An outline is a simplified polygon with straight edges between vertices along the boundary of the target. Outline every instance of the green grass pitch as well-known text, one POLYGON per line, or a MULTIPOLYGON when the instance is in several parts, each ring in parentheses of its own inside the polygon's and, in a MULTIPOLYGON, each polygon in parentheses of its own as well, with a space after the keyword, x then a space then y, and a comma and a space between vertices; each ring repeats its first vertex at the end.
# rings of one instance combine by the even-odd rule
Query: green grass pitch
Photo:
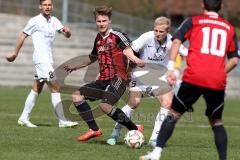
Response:
MULTIPOLYGON (((105 143, 111 132, 114 122, 106 116, 101 116, 96 120, 103 132, 103 136, 89 141, 80 143, 76 141, 76 137, 87 130, 86 124, 81 122, 77 128, 58 128, 57 121, 51 103, 49 91, 44 91, 39 97, 35 107, 31 115, 31 121, 40 126, 37 128, 28 128, 17 126, 17 120, 22 110, 25 99, 31 89, 28 87, 25 88, 0 88, 0 160, 137 160, 139 156, 145 154, 152 149, 147 144, 149 138, 153 127, 154 120, 154 116, 159 109, 159 104, 153 99, 149 98, 144 100, 139 108, 134 113, 132 119, 137 123, 143 124, 145 128, 143 133, 145 137, 146 141, 144 145, 141 149, 131 149, 126 146, 123 141, 123 137, 127 130, 123 130, 117 146, 110 146, 105 143)), ((205 106, 204 101, 200 100, 194 105, 195 111, 191 114, 187 113, 180 121, 177 125, 174 133, 163 152, 161 160, 217 160, 218 158, 214 143, 211 129, 208 125, 207 119, 204 115, 205 106)), ((228 132, 229 141, 228 160, 240 160, 240 101, 239 99, 227 99, 225 104, 224 119, 225 125, 228 132)), ((70 99, 70 95, 63 95, 63 99, 70 99)), ((95 107, 98 105, 95 103, 90 103, 95 107)), ((118 105, 123 107, 123 101, 118 105)))

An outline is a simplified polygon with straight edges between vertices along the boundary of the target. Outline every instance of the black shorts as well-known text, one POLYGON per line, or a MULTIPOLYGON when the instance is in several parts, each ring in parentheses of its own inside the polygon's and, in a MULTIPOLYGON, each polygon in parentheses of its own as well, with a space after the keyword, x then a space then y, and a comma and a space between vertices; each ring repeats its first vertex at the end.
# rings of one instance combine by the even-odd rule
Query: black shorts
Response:
POLYGON ((172 109, 182 114, 187 111, 193 111, 192 105, 198 100, 201 95, 202 95, 206 103, 207 107, 205 113, 206 116, 213 119, 221 119, 223 110, 224 108, 224 100, 225 90, 218 90, 207 88, 197 86, 186 82, 182 82, 178 92, 176 96, 175 94, 172 103, 172 109))
POLYGON ((114 105, 121 97, 124 93, 126 89, 127 82, 124 80, 118 77, 115 77, 109 80, 97 80, 87 84, 83 86, 79 89, 81 95, 82 95, 87 99, 91 100, 92 101, 100 99, 102 100, 102 103, 107 103, 111 105, 114 105))

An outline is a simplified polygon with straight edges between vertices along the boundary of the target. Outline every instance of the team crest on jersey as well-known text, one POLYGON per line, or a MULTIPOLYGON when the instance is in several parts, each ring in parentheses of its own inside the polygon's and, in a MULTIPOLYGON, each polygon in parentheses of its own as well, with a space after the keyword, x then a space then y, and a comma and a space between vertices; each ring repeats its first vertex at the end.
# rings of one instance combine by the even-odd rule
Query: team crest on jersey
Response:
POLYGON ((99 46, 98 48, 98 52, 104 52, 104 46, 99 46))
POLYGON ((108 38, 106 42, 108 44, 112 43, 112 39, 108 38))

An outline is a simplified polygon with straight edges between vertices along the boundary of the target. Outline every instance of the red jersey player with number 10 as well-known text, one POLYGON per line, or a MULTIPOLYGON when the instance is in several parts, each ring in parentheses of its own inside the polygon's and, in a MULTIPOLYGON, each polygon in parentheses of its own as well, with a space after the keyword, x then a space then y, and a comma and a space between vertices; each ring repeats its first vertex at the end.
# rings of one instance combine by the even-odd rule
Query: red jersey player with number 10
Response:
POLYGON ((226 55, 228 58, 237 57, 237 44, 236 35, 235 35, 233 26, 227 21, 220 17, 217 13, 213 12, 205 12, 207 13, 197 16, 195 16, 186 20, 181 27, 174 37, 183 41, 188 38, 191 44, 189 48, 189 53, 187 57, 187 62, 188 64, 183 76, 183 81, 199 86, 219 90, 225 89, 226 83, 226 78, 225 63, 226 55))
POLYGON ((192 106, 202 95, 206 103, 206 109, 205 113, 208 118, 214 134, 214 138, 219 157, 220 160, 227 160, 227 134, 222 121, 222 114, 224 107, 224 98, 226 83, 226 79, 227 73, 231 71, 237 64, 239 60, 238 50, 236 36, 234 32, 234 27, 227 21, 219 16, 217 12, 222 8, 222 0, 203 0, 203 6, 204 12, 200 15, 194 16, 185 20, 174 35, 170 56, 171 61, 168 64, 168 71, 167 73, 170 83, 174 84, 176 77, 173 73, 175 60, 181 43, 188 39, 190 45, 188 55, 186 59, 187 65, 183 75, 183 82, 182 82, 178 92, 174 97, 172 103, 172 109, 167 118, 163 122, 157 140, 157 146, 153 151, 146 155, 140 157, 140 160, 159 160, 161 155, 162 150, 170 136, 172 135, 175 125, 182 114, 189 110, 193 110, 192 106), (226 56, 228 60, 226 64, 226 56))

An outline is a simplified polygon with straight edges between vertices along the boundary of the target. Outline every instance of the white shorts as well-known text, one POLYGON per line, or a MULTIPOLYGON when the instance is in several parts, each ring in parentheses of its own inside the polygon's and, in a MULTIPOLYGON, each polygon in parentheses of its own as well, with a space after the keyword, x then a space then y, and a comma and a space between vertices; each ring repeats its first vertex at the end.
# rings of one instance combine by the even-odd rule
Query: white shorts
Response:
POLYGON ((138 75, 142 75, 144 71, 137 71, 138 72, 133 72, 132 79, 129 90, 134 92, 142 92, 143 95, 151 95, 152 97, 152 91, 155 90, 159 89, 160 92, 164 92, 166 90, 172 91, 174 93, 178 92, 179 86, 181 82, 180 80, 177 80, 176 86, 175 86, 172 88, 169 83, 167 79, 166 75, 164 75, 160 77, 146 77, 148 78, 146 82, 146 78, 145 79, 139 78, 140 76, 138 75))
POLYGON ((55 76, 53 65, 49 63, 37 63, 39 64, 35 64, 35 74, 34 78, 35 80, 39 80, 41 82, 48 81, 52 81, 56 80, 56 74, 55 76))

